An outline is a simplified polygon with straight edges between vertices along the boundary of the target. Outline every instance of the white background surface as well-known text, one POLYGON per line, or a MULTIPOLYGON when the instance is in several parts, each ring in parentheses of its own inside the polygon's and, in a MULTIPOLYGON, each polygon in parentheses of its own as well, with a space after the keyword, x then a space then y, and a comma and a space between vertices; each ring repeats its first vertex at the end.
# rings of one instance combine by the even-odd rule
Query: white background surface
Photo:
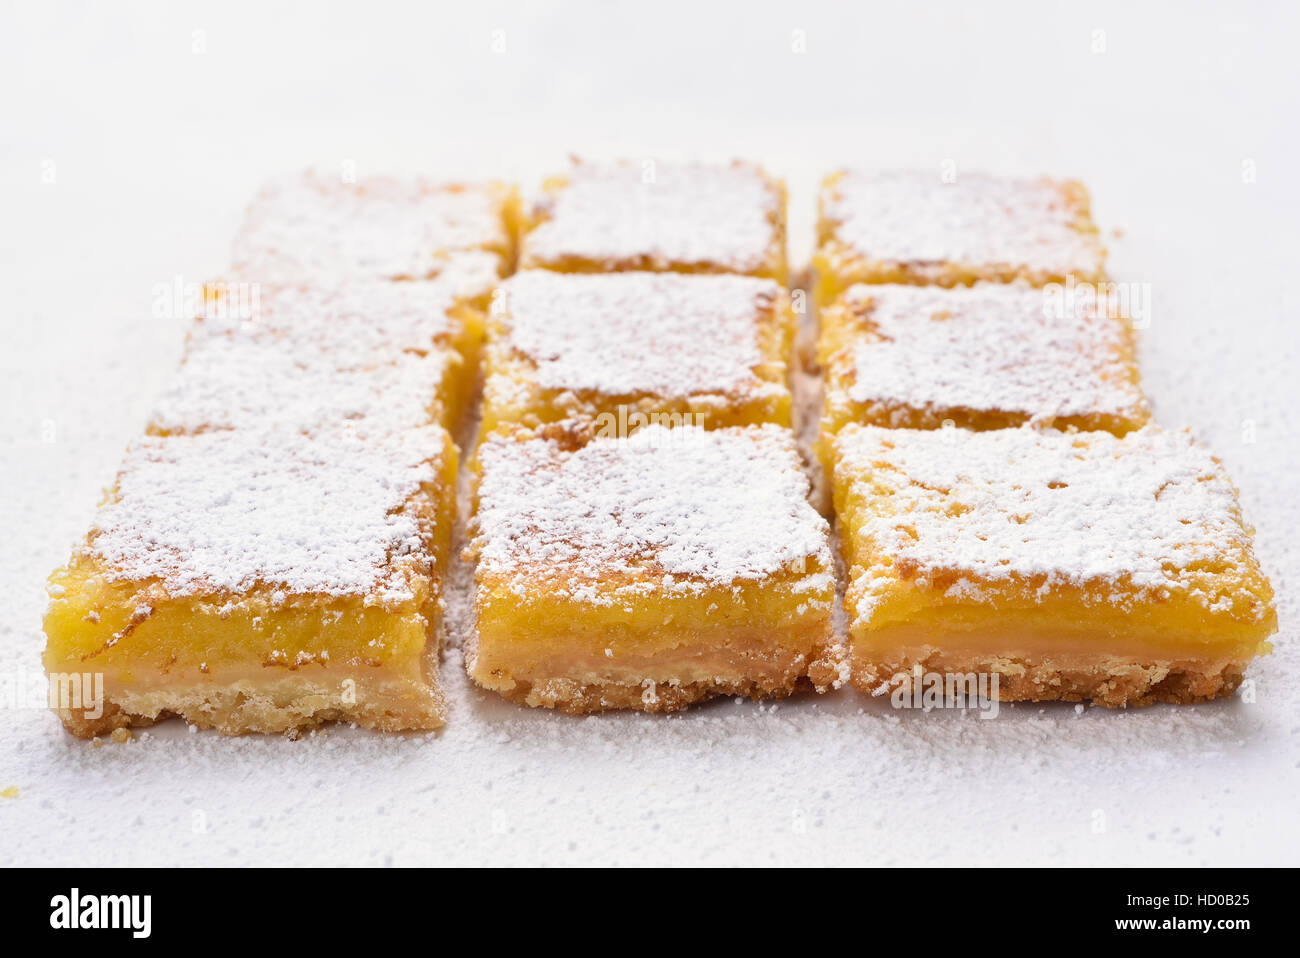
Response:
POLYGON ((1296 629, 1300 297, 1292 279, 1298 257, 1296 16, 1276 4, 1000 4, 997 8, 747 3, 727 10, 700 3, 497 4, 226 4, 6 5, 0 25, 0 668, 10 678, 39 670, 44 579, 87 526, 96 498, 178 358, 183 323, 151 318, 157 284, 200 280, 223 268, 242 206, 265 175, 311 164, 536 180, 569 154, 756 158, 790 179, 794 256, 807 255, 816 177, 844 162, 1075 175, 1089 183, 1109 242, 1116 279, 1151 283, 1154 315, 1142 347, 1146 385, 1164 424, 1192 426, 1229 465, 1280 600, 1276 654, 1252 668, 1257 701, 1120 713, 1066 706, 1005 708, 997 721, 897 712, 854 693, 761 706, 722 701, 673 718, 622 714, 581 720, 517 709, 469 687, 454 651, 443 666, 453 711, 441 736, 389 737, 336 728, 297 742, 188 733, 178 722, 98 750, 68 736, 44 710, 0 710, 0 790, 0 864, 447 863, 1300 863, 1295 804, 1300 764, 1296 629), (806 54, 792 53, 794 30, 804 30, 806 54), (493 30, 504 30, 505 52, 492 53, 493 30))

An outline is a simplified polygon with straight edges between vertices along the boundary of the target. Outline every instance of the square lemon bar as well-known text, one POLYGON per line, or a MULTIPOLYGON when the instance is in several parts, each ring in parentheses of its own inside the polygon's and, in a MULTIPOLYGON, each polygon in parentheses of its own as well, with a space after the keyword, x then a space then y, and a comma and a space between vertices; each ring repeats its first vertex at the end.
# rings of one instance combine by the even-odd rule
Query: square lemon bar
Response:
POLYGON ((1001 700, 1088 700, 1108 706, 1198 702, 1234 692, 1252 658, 1268 653, 1277 622, 1270 585, 1258 566, 1233 486, 1217 460, 1187 434, 1149 426, 1120 438, 1106 432, 1058 432, 1027 427, 979 432, 959 429, 903 430, 850 424, 833 438, 835 503, 849 579, 845 598, 853 682, 864 690, 882 690, 910 673, 979 674, 998 679, 1001 700))
POLYGON ((1149 420, 1149 408, 1140 388, 1132 325, 1105 299, 1081 290, 1056 298, 1028 285, 979 283, 971 287, 950 288, 856 284, 820 314, 819 363, 825 371, 825 400, 821 427, 823 447, 848 422, 917 429, 939 427, 947 423, 970 429, 1010 428, 1027 422, 1060 428, 1101 429, 1120 434, 1139 428, 1149 420))
POLYGON ((457 454, 445 429, 426 427, 383 437, 246 429, 187 436, 145 437, 133 445, 85 540, 50 580, 45 665, 50 676, 93 673, 102 677, 103 698, 94 709, 59 709, 67 729, 86 737, 172 715, 228 733, 292 731, 335 719, 386 730, 437 728, 445 711, 436 673, 442 637, 442 581, 450 548, 457 454))
POLYGON ((756 165, 739 161, 726 165, 642 161, 588 162, 575 159, 567 173, 545 182, 542 198, 523 215, 519 267, 578 272, 637 270, 746 274, 786 281, 788 272, 786 248, 786 193, 784 184, 756 165))
POLYGON ((466 669, 478 684, 518 703, 580 713, 619 708, 666 712, 714 695, 782 696, 807 683, 822 689, 838 682, 840 662, 830 629, 834 586, 827 523, 807 502, 808 487, 790 430, 772 424, 714 430, 649 426, 627 439, 593 439, 590 426, 567 422, 532 430, 506 428, 488 437, 481 448, 472 552, 477 556, 475 607, 477 630, 466 646, 466 669))
POLYGON ((301 280, 377 279, 394 280, 426 279, 439 274, 466 252, 491 253, 500 272, 507 272, 513 263, 517 193, 502 183, 450 184, 419 177, 406 178, 375 176, 354 181, 312 170, 300 174, 278 178, 264 185, 251 202, 235 242, 234 267, 238 273, 266 282, 301 280))
POLYGON ((952 286, 967 285, 980 280, 1008 282, 1021 278, 1036 286, 1065 281, 1069 275, 1079 282, 1097 283, 1104 279, 1104 251, 1091 218, 1089 194, 1081 183, 1040 178, 1011 178, 963 172, 947 183, 936 172, 843 170, 826 177, 819 199, 818 250, 815 256, 817 303, 826 304, 854 282, 952 286))
POLYGON ((787 293, 774 281, 757 277, 636 272, 601 274, 568 274, 531 269, 506 280, 498 291, 489 321, 482 425, 485 434, 504 421, 532 426, 574 417, 597 422, 603 435, 626 435, 651 422, 719 427, 768 422, 790 425, 792 399, 789 384, 789 366, 796 320, 787 293))
POLYGON ((213 429, 272 426, 312 431, 346 425, 395 431, 435 422, 455 431, 465 417, 476 384, 484 316, 462 296, 466 289, 439 280, 400 283, 359 281, 322 286, 292 285, 241 286, 233 281, 210 284, 204 310, 191 329, 183 365, 157 402, 148 427, 155 434, 195 433, 213 429))

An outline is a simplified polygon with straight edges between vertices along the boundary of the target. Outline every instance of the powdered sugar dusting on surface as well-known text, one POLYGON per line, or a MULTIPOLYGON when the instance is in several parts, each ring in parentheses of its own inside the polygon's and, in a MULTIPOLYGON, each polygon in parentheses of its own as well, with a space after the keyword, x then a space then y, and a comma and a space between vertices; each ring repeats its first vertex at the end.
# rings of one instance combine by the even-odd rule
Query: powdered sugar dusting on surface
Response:
POLYGON ((756 272, 764 266, 775 238, 783 200, 780 192, 755 165, 739 162, 727 165, 657 163, 651 168, 637 162, 590 163, 575 161, 568 172, 568 184, 538 205, 546 220, 523 238, 522 266, 544 265, 568 258, 611 263, 646 257, 659 269, 672 265, 699 265, 739 272, 756 272))
POLYGON ((274 285, 245 290, 233 280, 214 285, 217 294, 191 331, 185 362, 155 404, 149 425, 159 432, 198 432, 206 429, 278 425, 307 432, 346 422, 393 431, 426 424, 433 414, 438 387, 457 358, 452 345, 465 323, 449 313, 465 291, 478 285, 472 269, 467 279, 402 282, 347 282, 320 286, 274 285))
POLYGON ((398 556, 419 556, 425 548, 416 517, 403 509, 422 484, 434 481, 444 449, 441 429, 425 428, 379 439, 340 431, 314 438, 286 432, 247 430, 139 439, 127 453, 112 498, 98 511, 86 549, 107 565, 110 579, 129 581, 156 580, 172 596, 245 591, 254 586, 269 586, 290 594, 374 596, 390 602, 411 598, 393 563, 398 556))
POLYGON ((617 576, 631 580, 633 590, 694 590, 762 579, 812 559, 818 569, 816 586, 829 583, 828 525, 807 502, 808 485, 789 430, 767 426, 708 431, 689 426, 671 430, 651 425, 627 439, 598 439, 571 451, 553 439, 492 436, 480 450, 483 472, 479 493, 478 532, 479 576, 502 577, 521 586, 555 575, 559 588, 598 602, 597 587, 617 576))
POLYGON ((1254 563, 1250 541, 1239 517, 1235 491, 1219 464, 1189 434, 1146 427, 1121 439, 1104 432, 1061 433, 1028 427, 980 432, 961 430, 894 430, 850 424, 836 436, 837 474, 889 497, 888 514, 868 515, 856 534, 905 575, 922 579, 941 573, 966 573, 986 579, 1040 580, 1045 589, 1060 584, 1122 583, 1156 599, 1175 590, 1189 590, 1197 562, 1254 563))
POLYGON ((404 352, 423 352, 447 343, 462 330, 462 322, 448 313, 463 299, 466 289, 487 292, 486 277, 464 279, 405 282, 348 282, 313 285, 258 284, 245 289, 237 279, 213 284, 216 295, 191 332, 191 353, 208 337, 228 337, 233 333, 262 334, 268 346, 286 354, 328 356, 340 368, 355 368, 392 360, 404 352))
POLYGON ((955 263, 977 265, 1003 264, 1061 275, 1071 273, 1093 276, 1101 269, 1102 253, 1096 237, 1079 231, 1071 226, 1078 212, 1061 192, 1060 184, 1050 180, 1009 178, 977 173, 961 173, 954 182, 946 183, 936 174, 917 171, 849 171, 823 195, 824 215, 835 224, 835 236, 855 252, 873 261, 926 264, 955 263))
POLYGON ((1018 413, 1034 418, 1098 415, 1129 417, 1146 414, 1146 406, 1127 354, 1129 334, 1122 320, 1107 314, 1105 306, 1086 294, 1070 294, 1054 302, 1026 284, 980 284, 952 289, 894 285, 858 285, 845 294, 846 306, 869 310, 870 329, 839 363, 853 372, 847 396, 855 403, 901 404, 913 408, 961 408, 1018 413))
POLYGON ((437 389, 456 357, 445 349, 422 355, 398 354, 391 362, 362 368, 340 368, 333 353, 285 349, 285 341, 257 330, 225 336, 207 336, 194 343, 182 367, 159 398, 149 419, 152 431, 196 433, 204 430, 277 426, 307 433, 349 424, 367 431, 393 432, 424 425, 436 416, 437 389))
POLYGON ((739 276, 683 275, 669 273, 565 274, 533 269, 516 275, 502 284, 506 344, 535 363, 538 384, 546 389, 588 390, 608 395, 647 393, 676 397, 698 393, 760 390, 771 386, 757 377, 755 370, 764 360, 759 348, 760 321, 774 309, 781 288, 773 281, 739 276))
POLYGON ((448 251, 497 249, 506 243, 500 189, 489 184, 455 187, 420 178, 404 179, 374 177, 351 183, 314 171, 267 182, 252 202, 235 243, 234 262, 238 271, 267 281, 292 278, 330 278, 419 279, 434 275, 440 268, 440 256, 448 251))

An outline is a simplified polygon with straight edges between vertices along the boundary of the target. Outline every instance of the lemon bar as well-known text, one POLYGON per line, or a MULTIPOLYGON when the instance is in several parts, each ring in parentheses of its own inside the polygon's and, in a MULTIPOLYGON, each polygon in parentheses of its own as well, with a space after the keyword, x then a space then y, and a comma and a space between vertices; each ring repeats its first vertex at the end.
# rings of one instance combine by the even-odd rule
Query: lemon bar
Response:
POLYGON ((998 679, 1001 700, 1088 700, 1108 706, 1198 702, 1234 692, 1249 661, 1272 650, 1267 638, 1277 629, 1272 591, 1254 556, 1251 531, 1244 525, 1235 490, 1218 461, 1187 434, 1148 426, 1120 438, 1106 432, 1060 432, 1029 427, 980 432, 958 429, 904 430, 849 424, 833 438, 835 504, 849 579, 845 597, 853 683, 866 690, 880 691, 909 673, 978 674, 998 679))
POLYGON ((1124 315, 1113 310, 1106 299, 1080 289, 1054 301, 1025 284, 980 283, 970 287, 950 288, 856 284, 821 313, 819 363, 825 371, 825 398, 821 428, 823 445, 849 422, 915 429, 936 428, 948 423, 971 429, 1011 428, 1028 422, 1060 428, 1102 429, 1121 435, 1145 425, 1151 413, 1139 386, 1133 329, 1124 315))
POLYGON ((837 680, 839 665, 829 623, 834 592, 827 523, 807 502, 808 487, 790 430, 772 424, 722 429, 646 427, 627 439, 594 439, 590 426, 570 421, 531 430, 509 426, 489 436, 481 447, 472 554, 477 556, 475 607, 477 631, 467 644, 466 669, 478 684, 518 703, 580 713, 620 708, 665 712, 714 695, 782 696, 807 683, 823 689, 837 680))
POLYGON ((482 427, 485 434, 503 422, 535 425, 571 418, 595 421, 604 435, 626 435, 651 422, 717 427, 769 422, 790 425, 789 365, 796 320, 787 293, 774 281, 755 277, 636 272, 601 274, 567 274, 531 269, 515 275, 500 286, 490 321, 486 359, 482 427))
POLYGON ((223 429, 275 427, 311 433, 347 426, 365 432, 396 432, 432 423, 450 424, 443 395, 460 361, 458 356, 442 352, 429 356, 401 356, 391 363, 367 368, 339 369, 323 357, 295 357, 276 350, 277 343, 264 336, 247 334, 225 338, 209 338, 195 346, 155 404, 146 429, 156 435, 190 434, 223 429))
POLYGON ((441 427, 426 427, 391 436, 362 438, 345 430, 313 437, 286 431, 242 430, 142 439, 133 445, 86 539, 49 581, 50 604, 45 619, 47 673, 101 673, 104 695, 96 710, 59 710, 67 729, 87 737, 171 715, 228 733, 290 731, 337 719, 385 730, 436 728, 445 710, 436 677, 442 630, 442 580, 449 551, 457 459, 455 447, 441 427))
POLYGON ((542 197, 523 217, 519 267, 578 272, 637 270, 747 274, 787 281, 785 185, 754 164, 738 161, 726 165, 640 161, 590 162, 575 159, 567 173, 545 182, 542 197))
POLYGON ((513 262, 517 197, 513 188, 499 183, 447 184, 420 177, 404 178, 376 176, 352 182, 314 170, 274 180, 264 185, 251 202, 235 242, 234 267, 238 273, 264 281, 364 279, 408 280, 429 278, 449 267, 465 252, 491 253, 497 261, 498 272, 508 271, 513 262))
POLYGON ((1104 279, 1104 252, 1091 217, 1089 195, 1082 183, 1041 178, 1013 178, 966 172, 947 183, 939 175, 914 171, 878 171, 843 170, 826 177, 819 199, 818 250, 815 256, 817 302, 824 305, 853 283, 896 283, 945 286, 968 285, 980 280, 1008 282, 1021 278, 1038 287, 1073 276, 1076 282, 1097 283, 1104 279))
POLYGON ((236 307, 222 308, 237 289, 230 280, 209 286, 208 308, 191 329, 183 365, 159 399, 150 418, 149 431, 158 434, 193 433, 209 430, 274 425, 308 432, 345 424, 395 431, 435 422, 455 431, 466 414, 477 377, 484 316, 463 295, 472 290, 437 280, 403 283, 362 281, 328 286, 280 285, 258 286, 236 307))

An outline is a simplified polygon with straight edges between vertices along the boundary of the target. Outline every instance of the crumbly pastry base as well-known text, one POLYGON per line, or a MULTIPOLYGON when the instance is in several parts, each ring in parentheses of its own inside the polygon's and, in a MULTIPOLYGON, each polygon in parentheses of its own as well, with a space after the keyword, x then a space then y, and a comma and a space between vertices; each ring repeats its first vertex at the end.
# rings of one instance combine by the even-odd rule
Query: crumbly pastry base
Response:
POLYGON ((1158 703, 1195 704, 1230 695, 1240 686, 1248 662, 1227 657, 1184 658, 1135 661, 1116 656, 1081 653, 1060 653, 1040 657, 980 654, 935 649, 926 653, 891 657, 869 652, 854 652, 851 663, 851 680, 856 687, 872 694, 893 688, 898 676, 911 676, 918 666, 923 673, 997 673, 999 701, 1037 701, 1090 702, 1110 708, 1139 707, 1158 703))
POLYGON ((281 733, 296 739, 300 732, 331 722, 345 722, 380 731, 427 731, 441 728, 446 718, 446 701, 436 677, 438 651, 435 643, 430 643, 420 680, 399 676, 381 677, 333 670, 306 676, 301 671, 267 678, 252 672, 208 678, 187 685, 117 686, 107 677, 102 715, 89 720, 80 709, 55 709, 68 731, 80 738, 94 738, 120 728, 148 726, 169 717, 179 717, 194 727, 215 729, 224 734, 281 733), (343 683, 350 678, 356 682, 349 692, 343 683))
POLYGON ((843 647, 833 644, 813 654, 782 650, 747 651, 724 648, 704 651, 689 659, 682 657, 681 678, 656 680, 639 676, 664 675, 679 660, 674 656, 622 657, 616 675, 593 660, 560 667, 558 663, 532 674, 506 674, 504 670, 479 671, 470 657, 469 670, 476 683, 519 705, 555 709, 575 716, 614 710, 638 710, 653 713, 671 712, 717 696, 738 696, 755 699, 784 698, 801 691, 825 692, 839 685, 847 672, 843 647))

